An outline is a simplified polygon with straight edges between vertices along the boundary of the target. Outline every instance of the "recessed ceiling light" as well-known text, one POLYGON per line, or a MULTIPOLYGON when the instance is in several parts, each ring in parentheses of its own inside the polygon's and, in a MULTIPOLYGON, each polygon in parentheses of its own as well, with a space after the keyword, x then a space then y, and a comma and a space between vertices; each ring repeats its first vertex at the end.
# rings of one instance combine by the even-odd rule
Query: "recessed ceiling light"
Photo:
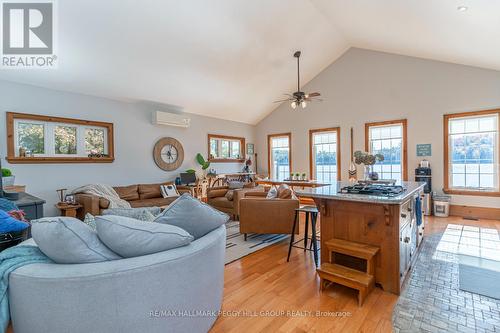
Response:
POLYGON ((468 7, 466 6, 461 6, 457 7, 457 10, 461 12, 464 12, 468 10, 468 7))

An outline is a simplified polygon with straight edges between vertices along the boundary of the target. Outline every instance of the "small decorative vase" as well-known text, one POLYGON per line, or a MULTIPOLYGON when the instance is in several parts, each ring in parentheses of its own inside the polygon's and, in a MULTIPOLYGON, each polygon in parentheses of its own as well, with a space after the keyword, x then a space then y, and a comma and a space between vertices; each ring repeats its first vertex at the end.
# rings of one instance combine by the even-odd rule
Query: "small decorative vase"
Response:
POLYGON ((369 165, 365 165, 364 168, 364 180, 371 180, 370 177, 371 170, 371 166, 369 165))

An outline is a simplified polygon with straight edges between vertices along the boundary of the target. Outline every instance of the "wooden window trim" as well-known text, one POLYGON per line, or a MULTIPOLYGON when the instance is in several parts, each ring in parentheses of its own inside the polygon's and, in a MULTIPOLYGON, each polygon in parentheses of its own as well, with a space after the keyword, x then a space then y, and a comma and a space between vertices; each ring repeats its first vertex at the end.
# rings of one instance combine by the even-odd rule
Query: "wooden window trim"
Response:
POLYGON ((337 144, 336 142, 337 150, 337 180, 340 181, 341 179, 341 150, 340 135, 341 131, 340 127, 330 127, 332 128, 310 129, 309 132, 309 166, 310 178, 312 179, 314 174, 313 172, 314 168, 313 157, 313 137, 315 133, 328 132, 336 132, 337 138, 337 144))
MULTIPOLYGON (((500 197, 500 191, 482 191, 462 189, 456 189, 450 188, 449 179, 449 143, 448 139, 449 135, 449 120, 455 118, 479 116, 494 114, 499 116, 497 126, 500 134, 500 109, 492 109, 489 110, 465 112, 443 115, 443 127, 444 139, 443 143, 444 152, 443 156, 444 160, 444 171, 443 192, 448 194, 461 195, 481 196, 496 197, 500 197)), ((497 142, 498 158, 500 158, 500 144, 497 142)), ((498 164, 497 167, 497 177, 500 177, 500 172, 498 164)))
POLYGON ((397 124, 401 124, 403 127, 403 158, 402 169, 403 167, 402 180, 404 181, 408 181, 408 164, 407 143, 408 145, 407 138, 407 119, 398 119, 400 120, 395 120, 375 122, 365 123, 365 148, 366 152, 369 152, 369 131, 370 127, 390 125, 397 124))
POLYGON ((69 163, 110 163, 114 161, 114 135, 113 123, 69 118, 20 113, 8 112, 6 114, 7 138, 7 155, 6 159, 9 163, 14 164, 69 163), (63 123, 96 127, 102 127, 107 130, 108 150, 108 156, 104 157, 70 157, 66 156, 62 157, 17 157, 15 153, 14 142, 14 135, 15 131, 14 127, 14 123, 16 119, 48 122, 63 123))
POLYGON ((268 136, 268 165, 268 173, 269 179, 271 176, 271 139, 275 137, 288 137, 289 143, 289 168, 291 173, 292 171, 292 149, 291 132, 286 132, 288 133, 284 133, 270 134, 268 136))
POLYGON ((223 135, 213 134, 208 134, 207 145, 208 150, 207 151, 208 160, 209 162, 220 163, 241 163, 245 162, 246 150, 245 142, 245 138, 243 137, 239 137, 223 135), (241 155, 244 157, 239 159, 223 158, 210 158, 211 154, 210 153, 210 140, 213 139, 223 139, 232 140, 234 141, 239 140, 240 142, 240 147, 241 155))

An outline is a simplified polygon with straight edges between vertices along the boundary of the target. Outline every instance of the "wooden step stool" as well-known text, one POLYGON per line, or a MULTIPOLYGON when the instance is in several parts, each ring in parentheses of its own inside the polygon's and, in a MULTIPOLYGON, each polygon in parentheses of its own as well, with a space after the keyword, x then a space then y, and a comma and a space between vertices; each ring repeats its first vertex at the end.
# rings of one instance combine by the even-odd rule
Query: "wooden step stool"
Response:
POLYGON ((376 246, 338 239, 332 239, 325 242, 330 256, 329 263, 324 263, 317 270, 320 277, 320 282, 322 291, 327 281, 336 283, 358 290, 358 303, 360 307, 363 303, 365 298, 374 287, 375 275, 375 257, 379 250, 376 246), (332 253, 338 253, 361 259, 366 260, 366 272, 361 271, 335 263, 332 253))

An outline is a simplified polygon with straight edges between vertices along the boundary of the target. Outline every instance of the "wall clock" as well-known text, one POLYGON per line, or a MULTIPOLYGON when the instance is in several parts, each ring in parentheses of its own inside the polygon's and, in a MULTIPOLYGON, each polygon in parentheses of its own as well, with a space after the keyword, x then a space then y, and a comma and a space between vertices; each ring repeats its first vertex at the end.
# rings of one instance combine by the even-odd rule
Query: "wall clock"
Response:
POLYGON ((155 162, 157 166, 163 170, 167 171, 171 171, 175 170, 180 167, 183 161, 184 157, 184 151, 181 143, 177 140, 168 136, 157 141, 154 147, 153 152, 153 157, 155 162))

